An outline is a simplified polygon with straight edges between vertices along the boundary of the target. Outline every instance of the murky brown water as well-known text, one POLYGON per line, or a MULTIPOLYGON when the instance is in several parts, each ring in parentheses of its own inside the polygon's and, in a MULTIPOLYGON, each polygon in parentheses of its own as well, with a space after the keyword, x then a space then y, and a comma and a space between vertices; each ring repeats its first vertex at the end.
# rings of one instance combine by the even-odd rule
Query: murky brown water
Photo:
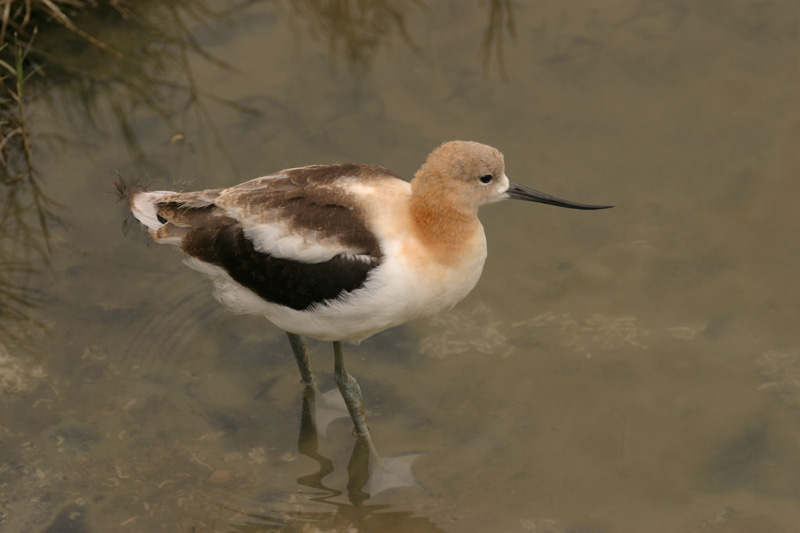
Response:
MULTIPOLYGON (((0 531, 25 531, 584 532, 800 532, 800 389, 798 197, 800 185, 800 4, 793 1, 669 2, 346 2, 349 12, 309 0, 298 2, 152 4, 145 19, 95 31, 113 46, 136 59, 121 65, 82 45, 66 52, 28 108, 41 187, 65 225, 25 242, 50 242, 50 267, 16 247, 11 258, 38 269, 38 274, 8 274, 8 281, 42 299, 25 320, 2 322, 22 343, 0 337, 0 531), (302 431, 303 397, 285 336, 262 319, 230 315, 212 299, 207 281, 181 264, 179 254, 121 230, 124 212, 111 193, 114 174, 144 175, 159 187, 186 180, 195 188, 226 186, 279 169, 309 163, 352 161, 382 164, 409 178, 434 145, 455 138, 483 141, 503 150, 511 179, 575 201, 617 204, 610 212, 578 212, 511 202, 482 211, 491 252, 479 287, 452 312, 377 335, 350 350, 349 365, 362 384, 377 446, 385 457, 424 451, 412 466, 418 486, 368 492, 348 420, 335 420, 320 439, 302 431), (147 23, 164 31, 155 38, 147 23)), ((312 361, 325 389, 332 387, 332 357, 328 343, 311 343, 312 361)))

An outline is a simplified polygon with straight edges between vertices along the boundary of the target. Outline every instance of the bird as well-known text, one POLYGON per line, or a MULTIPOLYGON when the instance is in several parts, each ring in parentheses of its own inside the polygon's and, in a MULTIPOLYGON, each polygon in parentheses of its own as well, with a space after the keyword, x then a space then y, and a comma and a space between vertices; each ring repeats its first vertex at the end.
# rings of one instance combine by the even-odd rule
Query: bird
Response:
POLYGON ((487 241, 477 214, 480 206, 513 199, 583 210, 608 209, 611 205, 591 205, 567 201, 509 181, 502 152, 493 147, 473 141, 448 141, 433 150, 409 182, 384 167, 366 164, 326 164, 286 169, 230 187, 189 192, 151 191, 134 180, 117 179, 117 194, 156 243, 178 246, 185 254, 185 264, 213 279, 215 298, 234 312, 262 315, 287 334, 304 386, 315 384, 303 337, 333 342, 335 380, 359 438, 371 439, 360 386, 345 364, 343 342, 358 343, 377 333, 416 318, 433 315, 453 307, 472 290, 480 278, 487 255, 487 241))

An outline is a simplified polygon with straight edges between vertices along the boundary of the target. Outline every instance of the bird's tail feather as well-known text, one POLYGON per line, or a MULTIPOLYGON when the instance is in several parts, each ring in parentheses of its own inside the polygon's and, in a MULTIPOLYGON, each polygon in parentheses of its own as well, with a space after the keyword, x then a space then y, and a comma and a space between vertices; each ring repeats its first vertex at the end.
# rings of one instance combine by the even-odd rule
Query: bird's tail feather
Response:
POLYGON ((119 200, 125 202, 131 212, 138 221, 149 229, 151 233, 159 229, 164 225, 165 221, 159 219, 157 201, 161 198, 170 194, 175 194, 171 191, 147 191, 147 185, 135 178, 127 179, 118 175, 115 181, 115 186, 119 200))

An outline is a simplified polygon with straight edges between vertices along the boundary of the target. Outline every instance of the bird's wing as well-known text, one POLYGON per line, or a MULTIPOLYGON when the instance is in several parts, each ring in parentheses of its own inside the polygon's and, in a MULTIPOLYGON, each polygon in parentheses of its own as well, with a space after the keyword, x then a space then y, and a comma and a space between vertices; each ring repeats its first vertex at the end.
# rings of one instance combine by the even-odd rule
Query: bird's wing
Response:
POLYGON ((366 170, 362 165, 332 165, 288 170, 253 180, 227 189, 165 195, 156 199, 158 217, 167 223, 152 233, 154 238, 177 244, 190 256, 223 269, 234 280, 270 302, 301 310, 340 296, 363 285, 370 270, 379 265, 382 255, 378 240, 362 219, 357 203, 339 178, 357 177, 366 170))
POLYGON ((380 251, 377 239, 369 230, 362 216, 355 198, 348 191, 346 178, 358 176, 365 171, 364 165, 324 165, 285 170, 277 174, 260 178, 224 190, 213 203, 239 222, 257 250, 275 257, 314 263, 327 261, 338 255, 358 256, 362 261, 379 261, 380 251))

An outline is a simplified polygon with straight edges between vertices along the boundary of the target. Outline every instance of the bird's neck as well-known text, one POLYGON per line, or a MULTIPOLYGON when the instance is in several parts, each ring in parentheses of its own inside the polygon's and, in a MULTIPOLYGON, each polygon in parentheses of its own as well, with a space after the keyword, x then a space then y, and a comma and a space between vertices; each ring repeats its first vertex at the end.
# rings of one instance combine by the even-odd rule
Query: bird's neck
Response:
POLYGON ((415 232, 423 244, 434 250, 446 261, 456 256, 470 243, 473 236, 482 228, 477 216, 477 208, 460 204, 440 188, 429 186, 415 179, 412 183, 412 195, 410 205, 411 216, 415 232))

